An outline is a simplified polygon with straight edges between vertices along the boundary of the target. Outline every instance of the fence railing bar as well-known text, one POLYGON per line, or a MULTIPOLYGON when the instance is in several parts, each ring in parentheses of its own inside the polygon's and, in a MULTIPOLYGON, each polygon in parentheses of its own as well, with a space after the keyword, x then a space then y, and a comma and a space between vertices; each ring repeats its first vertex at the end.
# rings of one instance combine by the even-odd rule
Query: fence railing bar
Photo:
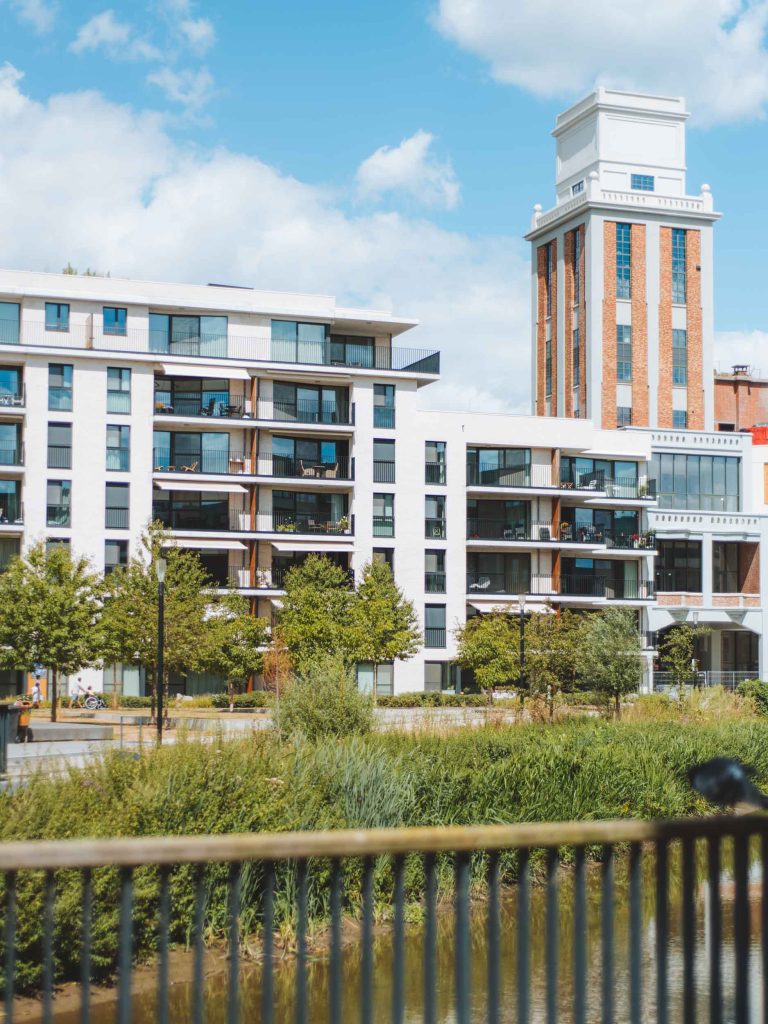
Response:
POLYGON ((529 937, 530 902, 530 851, 526 848, 520 849, 517 889, 517 961, 516 965, 517 987, 517 1024, 528 1024, 530 1013, 530 960, 529 937))
POLYGON ((748 836, 741 835, 734 838, 734 904, 733 908, 734 920, 735 986, 735 1024, 749 1024, 749 957, 750 935, 750 914, 748 890, 748 836))
POLYGON ((4 934, 5 956, 4 971, 4 1019, 7 1024, 12 1024, 14 1013, 16 937, 17 911, 16 872, 12 871, 7 873, 5 877, 4 934))
POLYGON ((341 927, 343 891, 343 880, 341 862, 337 859, 333 859, 331 866, 330 893, 331 927, 330 939, 331 943, 330 954, 330 1000, 329 1011, 331 1024, 341 1024, 342 1018, 342 960, 341 927))
POLYGON ((658 1024, 668 1024, 668 963, 667 946, 669 934, 668 909, 669 894, 668 889, 668 845, 665 839, 656 845, 656 972, 657 1020, 658 1024))
POLYGON ((262 928, 262 959, 261 982, 261 1018, 262 1024, 272 1024, 273 1018, 273 969, 274 898, 275 886, 275 867, 273 861, 266 861, 263 866, 262 928))
POLYGON ((227 1003, 227 1024, 239 1024, 240 1012, 240 987, 239 983, 240 963, 240 910, 242 865, 238 863, 232 863, 229 870, 228 887, 228 949, 229 969, 227 1003))
POLYGON ((695 870, 694 859, 695 851, 694 840, 690 837, 685 837, 681 844, 682 862, 682 948, 683 970, 683 995, 682 1018, 685 1024, 695 1024, 696 1014, 696 1000, 694 966, 695 962, 695 870))
POLYGON ((394 900, 393 947, 392 1007, 392 1018, 393 1024, 403 1024, 405 994, 404 989, 405 953, 405 858, 399 855, 394 858, 393 867, 393 894, 394 900))
POLYGON ((194 874, 194 885, 195 895, 194 899, 193 946, 193 1018, 194 1024, 203 1024, 204 1016, 204 979, 205 957, 204 931, 206 903, 205 880, 205 874, 204 865, 198 864, 194 874))
POLYGON ((436 987, 437 937, 436 905, 437 895, 436 858, 434 854, 427 854, 424 859, 425 890, 424 895, 424 939, 423 948, 424 964, 423 971, 424 997, 424 1024, 437 1024, 436 987))
POLYGON ((42 959, 42 983, 43 997, 42 1014, 43 1024, 51 1024, 55 965, 54 935, 56 889, 54 872, 50 870, 45 872, 44 885, 42 959))
POLYGON ((559 953, 558 944, 559 921, 558 916, 558 871, 559 857, 557 848, 551 848, 547 850, 546 883, 546 1016, 547 1024, 556 1024, 558 1015, 558 957, 559 953))
POLYGON ((308 1017, 307 968, 308 886, 308 865, 306 860, 300 860, 297 867, 297 936, 295 1010, 295 1024, 306 1024, 308 1017))
POLYGON ((170 868, 166 866, 161 866, 159 874, 158 935, 158 970, 157 1017, 158 1024, 169 1024, 169 942, 170 920, 170 868))
POLYGON ((455 869, 455 1013, 457 1024, 470 1024, 470 942, 469 897, 470 875, 470 856, 466 853, 461 853, 456 856, 455 869))
POLYGON ((500 870, 499 855, 497 851, 492 851, 489 856, 488 865, 488 906, 487 929, 488 951, 487 988, 487 1014, 488 1024, 500 1024, 501 962, 500 882, 500 870))
POLYGON ((92 930, 92 901, 93 895, 92 874, 90 869, 85 869, 82 874, 82 906, 80 972, 80 1018, 81 1024, 89 1024, 90 1019, 91 985, 91 952, 92 930))
POLYGON ((586 886, 586 853, 583 845, 575 849, 574 874, 574 909, 573 954, 574 987, 573 992, 573 1024, 586 1024, 586 984, 587 962, 587 909, 586 886))
POLYGON ((601 911, 600 915, 601 931, 601 957, 602 961, 601 982, 601 1024, 611 1024, 614 1020, 614 850, 612 846, 606 846, 604 853, 601 875, 601 911))
POLYGON ((129 868, 122 868, 120 874, 120 903, 118 933, 118 997, 117 1016, 118 1024, 130 1024, 132 1016, 131 1010, 132 954, 133 871, 129 868))
POLYGON ((709 1024, 722 1024, 723 1016, 721 962, 722 922, 722 910, 720 886, 721 869, 720 856, 720 840, 716 837, 708 837, 708 880, 707 885, 708 913, 707 920, 708 928, 707 939, 709 951, 709 1024))
POLYGON ((630 999, 630 1024, 641 1024, 642 994, 642 956, 641 851, 639 844, 631 844, 629 858, 629 922, 630 928, 628 953, 629 957, 630 999))

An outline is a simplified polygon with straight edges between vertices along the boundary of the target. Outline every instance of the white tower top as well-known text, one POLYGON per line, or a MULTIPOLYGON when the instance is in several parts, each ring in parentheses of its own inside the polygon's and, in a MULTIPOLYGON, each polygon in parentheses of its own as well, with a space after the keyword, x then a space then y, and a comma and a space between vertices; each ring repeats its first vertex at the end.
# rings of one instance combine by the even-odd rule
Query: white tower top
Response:
POLYGON ((565 202, 584 188, 590 176, 597 175, 601 190, 620 191, 654 191, 657 195, 680 196, 686 195, 685 166, 685 122, 688 117, 684 99, 618 91, 600 87, 558 116, 553 134, 557 143, 556 168, 557 205, 565 202))

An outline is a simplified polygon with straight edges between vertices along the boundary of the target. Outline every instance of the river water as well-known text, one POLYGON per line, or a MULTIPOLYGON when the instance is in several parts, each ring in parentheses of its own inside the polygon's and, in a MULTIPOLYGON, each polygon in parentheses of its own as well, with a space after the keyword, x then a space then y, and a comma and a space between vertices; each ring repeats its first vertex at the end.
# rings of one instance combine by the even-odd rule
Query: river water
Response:
MULTIPOLYGON (((560 872, 558 1020, 565 1024, 572 1022, 573 888, 568 870, 560 872)), ((670 854, 669 905, 669 1021, 682 1021, 682 955, 680 869, 675 851, 670 854)), ((587 886, 587 1018, 591 1024, 600 1020, 601 961, 599 869, 589 868, 587 886)), ((615 884, 615 1020, 616 1024, 628 1023, 628 897, 625 865, 618 863, 615 884)), ((649 1022, 655 1020, 655 921, 653 864, 644 857, 642 900, 642 1017, 649 1022)), ((516 901, 514 887, 501 898, 501 929, 502 1021, 506 1024, 516 1021, 516 901)), ((545 888, 534 886, 531 895, 531 1024, 545 1021, 545 888)), ((471 999, 473 1023, 486 1020, 486 906, 478 901, 471 912, 471 999)), ((453 999, 453 916, 449 910, 438 915, 437 994, 438 1022, 454 1024, 453 999)), ((405 1023, 414 1024, 423 1019, 423 934, 419 923, 407 929, 405 965, 405 1023)), ((696 908, 696 981, 698 1020, 707 1020, 709 988, 706 929, 709 896, 704 881, 704 864, 697 865, 696 908)), ((723 944, 722 967, 724 1022, 734 1021, 733 891, 726 868, 721 891, 723 944)), ((385 928, 374 941, 374 1021, 391 1020, 392 940, 385 928)), ((750 957, 751 1021, 762 1020, 759 944, 759 864, 750 871, 751 953, 750 957)), ((349 940, 343 954, 343 1021, 358 1021, 361 968, 359 944, 349 940)), ((320 954, 308 962, 309 1020, 313 1023, 328 1020, 329 976, 327 960, 320 954)), ((295 964, 288 957, 274 966, 275 1024, 292 1023, 295 964)), ((206 1021, 225 1021, 227 980, 219 959, 206 976, 206 1021)), ((260 969, 253 964, 242 967, 242 1020, 259 1021, 260 969)), ((171 1022, 181 1024, 192 1020, 192 987, 188 981, 178 981, 171 988, 171 1022)), ((153 1021, 156 998, 151 990, 134 996, 133 1021, 153 1021)), ((93 1008, 93 1024, 113 1024, 116 1008, 109 1004, 93 1008)), ((77 1013, 55 1013, 56 1024, 75 1024, 77 1013)))

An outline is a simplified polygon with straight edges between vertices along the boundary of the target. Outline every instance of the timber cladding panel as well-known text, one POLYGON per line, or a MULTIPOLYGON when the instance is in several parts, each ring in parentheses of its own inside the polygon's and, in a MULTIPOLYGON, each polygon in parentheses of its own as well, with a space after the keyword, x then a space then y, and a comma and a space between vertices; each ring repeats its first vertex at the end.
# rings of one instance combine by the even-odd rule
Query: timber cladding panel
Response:
POLYGON ((687 399, 688 407, 688 429, 704 430, 703 344, 701 293, 701 231, 689 229, 686 233, 686 289, 687 311, 688 385, 687 399))
POLYGON ((642 224, 631 224, 631 330, 632 352, 632 425, 648 426, 648 359, 646 273, 646 226, 642 224))
POLYGON ((602 412, 601 425, 603 429, 612 429, 617 427, 616 399, 616 222, 604 221, 604 289, 602 327, 603 344, 602 359, 602 412))
POLYGON ((672 334, 672 228, 661 226, 660 231, 659 332, 659 372, 657 406, 658 427, 665 428, 672 428, 672 389, 673 367, 672 334))

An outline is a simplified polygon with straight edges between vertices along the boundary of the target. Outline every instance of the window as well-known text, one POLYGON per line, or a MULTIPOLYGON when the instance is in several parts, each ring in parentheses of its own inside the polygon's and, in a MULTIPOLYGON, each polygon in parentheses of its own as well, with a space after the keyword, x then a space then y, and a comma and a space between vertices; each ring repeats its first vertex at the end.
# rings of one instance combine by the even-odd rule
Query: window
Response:
POLYGON ((631 292, 631 225, 624 223, 616 223, 616 297, 622 299, 629 299, 631 292))
POLYGON ((194 356, 210 356, 218 358, 227 356, 227 343, 228 321, 227 316, 198 316, 176 315, 149 312, 149 350, 155 352, 194 356))
POLYGON ((571 185, 571 194, 574 196, 583 193, 585 184, 583 179, 571 185))
POLYGON ((175 432, 156 430, 153 435, 153 457, 155 472, 172 472, 224 474, 231 472, 242 472, 245 464, 243 455, 229 449, 229 434, 222 432, 175 432))
POLYGON ((0 465, 5 466, 23 465, 23 449, 21 439, 21 433, 22 427, 20 423, 0 423, 0 465))
POLYGON ((0 366, 0 407, 23 407, 25 399, 22 366, 0 366))
POLYGON ((323 364, 329 362, 328 342, 329 336, 329 328, 327 324, 273 320, 271 326, 271 358, 275 361, 294 363, 304 363, 323 364))
MULTIPOLYGON (((350 422, 348 392, 344 387, 316 386, 276 381, 273 386, 273 398, 271 410, 267 409, 263 417, 282 421, 329 424, 350 422)), ((206 398, 206 386, 207 382, 203 381, 203 391, 202 400, 204 405, 206 398)), ((228 384, 224 381, 217 381, 219 390, 228 384)), ((227 403, 229 398, 227 391, 227 403)))
POLYGON ((546 315, 550 318, 552 314, 553 298, 553 281, 555 270, 554 259, 555 261, 555 243, 554 241, 547 244, 546 249, 546 276, 545 280, 546 294, 546 315))
POLYGON ((581 379, 580 350, 580 331, 578 327, 573 330, 572 353, 573 381, 574 388, 580 386, 581 379))
POLYGON ((107 425, 106 444, 106 470, 111 471, 130 471, 130 427, 126 425, 107 425))
POLYGON ((369 662, 360 662, 356 667, 358 690, 367 693, 372 693, 375 679, 377 696, 388 696, 394 693, 394 667, 392 663, 383 663, 376 666, 369 662))
POLYGON ((372 561, 378 563, 387 564, 394 575, 394 548, 373 548, 372 553, 372 561))
POLYGON ((442 485, 446 484, 446 442, 440 441, 425 441, 425 482, 429 484, 437 484, 442 485))
POLYGON ((48 423, 48 454, 47 462, 48 468, 63 469, 71 469, 72 463, 72 424, 48 423))
POLYGON ((673 329, 672 334, 673 376, 673 385, 686 386, 687 382, 688 354, 687 353, 687 331, 680 329, 673 329))
POLYGON ((700 593, 702 589, 701 564, 701 542, 680 540, 657 540, 658 555, 656 563, 656 592, 679 592, 700 593))
POLYGON ((535 532, 531 533, 531 503, 520 499, 513 499, 501 501, 492 499, 468 499, 466 509, 468 539, 513 540, 539 539, 538 526, 535 532))
POLYGON ((444 648, 446 644, 446 605, 427 604, 425 610, 424 647, 429 648, 444 648))
POLYGON ((19 524, 23 522, 23 506, 21 500, 21 482, 17 480, 0 480, 0 523, 10 523, 19 524))
POLYGON ((387 384, 374 384, 374 401, 373 424, 375 428, 395 428, 395 386, 387 384))
POLYGON ((686 230, 677 228, 672 228, 672 303, 686 304, 686 272, 686 230))
POLYGON ((680 410, 674 409, 672 415, 672 425, 674 429, 687 429, 688 423, 688 415, 686 410, 680 410))
POLYGON ((653 175, 634 173, 631 176, 631 189, 639 191, 654 191, 655 187, 655 180, 653 175))
POLYGON ((331 334, 330 339, 329 352, 331 364, 354 367, 371 368, 375 366, 391 368, 391 352, 389 348, 383 347, 377 351, 374 338, 361 336, 331 334))
POLYGON ((51 303, 45 303, 45 329, 48 331, 56 331, 67 332, 69 329, 69 318, 70 308, 69 304, 51 303))
POLYGON ((373 446, 373 482, 395 483, 395 440, 374 439, 373 446))
POLYGON ((428 495, 425 499, 425 536, 429 538, 437 538, 444 539, 446 536, 446 525, 445 508, 446 500, 443 495, 428 495))
POLYGON ((631 426, 632 422, 632 409, 628 406, 617 406, 617 427, 624 427, 631 426))
POLYGON ((573 261, 574 259, 573 271, 574 293, 573 297, 574 305, 579 305, 581 301, 582 282, 581 281, 581 256, 582 252, 581 241, 581 231, 577 228, 573 233, 573 261))
POLYGON ((106 483, 106 487, 105 518, 105 528, 110 529, 129 529, 129 484, 106 483))
POLYGON ((109 307, 105 306, 103 309, 103 333, 109 335, 118 335, 125 336, 127 333, 127 309, 120 307, 109 307))
POLYGON ((16 303, 0 301, 0 344, 19 344, 20 338, 20 305, 16 303))
POLYGON ((425 553, 425 592, 430 593, 446 593, 445 553, 445 550, 427 550, 425 553))
POLYGON ((20 556, 20 540, 16 538, 5 537, 0 539, 0 572, 6 571, 9 567, 14 558, 20 556))
POLYGON ((530 592, 531 559, 529 554, 513 554, 477 552, 468 552, 467 557, 467 593, 471 595, 494 594, 524 594, 530 592))
POLYGON ((620 382, 627 382, 632 380, 632 359, 631 326, 619 324, 616 329, 617 335, 617 374, 616 379, 620 382))
MULTIPOLYGON (((230 526, 229 499, 227 493, 176 491, 161 491, 156 493, 153 503, 152 517, 171 529, 192 530, 228 530, 230 526)), ((248 520, 236 518, 237 526, 250 526, 250 517, 248 513, 241 513, 248 520)))
POLYGON ((347 510, 347 495, 338 493, 305 492, 278 490, 272 490, 272 530, 283 533, 306 533, 335 535, 352 533, 347 510))
POLYGON ((52 537, 46 538, 45 546, 46 554, 48 554, 54 549, 63 547, 69 550, 71 545, 70 538, 52 537))
POLYGON ((467 451, 467 485, 517 486, 531 486, 531 449, 497 448, 479 448, 469 447, 467 451))
POLYGON ((373 537, 393 537, 395 533, 394 506, 394 495, 390 493, 373 493, 373 537))
POLYGON ((71 527, 71 481, 49 480, 47 484, 47 509, 46 522, 48 526, 71 527))
POLYGON ((154 392, 155 414, 171 414, 200 417, 214 417, 218 416, 239 417, 243 413, 242 395, 240 403, 232 403, 229 388, 229 381, 218 378, 170 378, 157 376, 154 383, 154 392))
POLYGON ((117 568, 127 566, 128 562, 128 542, 123 540, 106 540, 105 545, 105 575, 109 574, 117 568))
POLYGON ((550 398, 552 394, 552 343, 551 339, 547 339, 545 346, 545 397, 550 398))
POLYGON ((107 367, 107 413, 131 413, 131 368, 107 367))
POLYGON ((735 432, 735 423, 731 422, 719 422, 717 425, 717 430, 720 432, 735 432))
POLYGON ((73 407, 73 366, 69 364, 58 364, 50 363, 48 369, 48 409, 58 411, 71 411, 73 407))
POLYGON ((638 489, 638 464, 634 462, 581 457, 561 456, 560 475, 561 487, 585 489, 610 489, 612 493, 628 497, 637 497, 638 489))
POLYGON ((264 475, 306 477, 333 479, 351 479, 351 466, 348 454, 348 442, 344 440, 305 438, 298 438, 274 435, 272 439, 272 453, 259 456, 258 473, 264 475))
POLYGON ((424 662, 424 688, 426 692, 433 692, 450 691, 454 689, 451 670, 452 666, 450 662, 424 662))
POLYGON ((659 508, 672 509, 739 512, 739 480, 740 460, 735 457, 657 453, 652 456, 651 477, 657 481, 659 508))
POLYGON ((720 594, 731 594, 740 592, 739 579, 739 545, 735 542, 713 542, 712 550, 713 560, 713 592, 720 594))

